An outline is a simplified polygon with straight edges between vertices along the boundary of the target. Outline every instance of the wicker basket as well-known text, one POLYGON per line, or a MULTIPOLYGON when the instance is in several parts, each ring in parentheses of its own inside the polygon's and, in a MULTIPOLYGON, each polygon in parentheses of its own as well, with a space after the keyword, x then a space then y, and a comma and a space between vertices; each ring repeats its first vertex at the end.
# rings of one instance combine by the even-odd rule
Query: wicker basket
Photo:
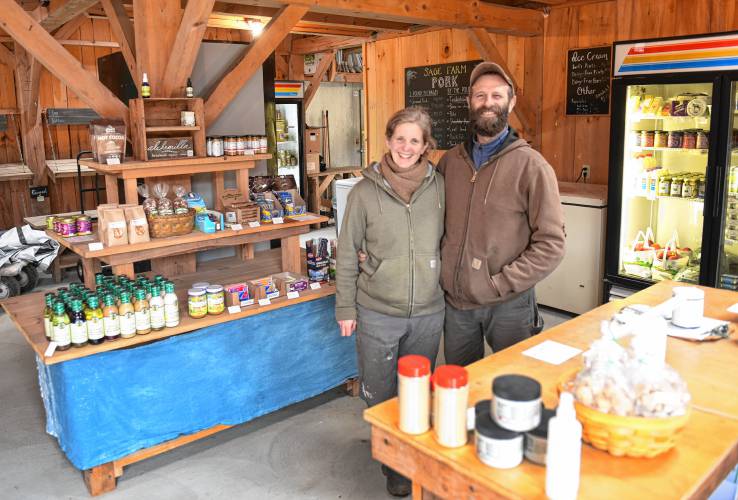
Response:
MULTIPOLYGON (((596 448, 606 451, 615 456, 641 457, 648 458, 654 457, 669 450, 675 446, 677 437, 682 428, 686 425, 690 415, 690 410, 680 416, 662 418, 628 417, 603 413, 575 401, 575 409, 578 419, 582 425, 583 440, 596 448)), ((566 390, 566 386, 574 377, 576 373, 570 374, 558 385, 559 392, 566 390)))
POLYGON ((193 231, 194 223, 195 210, 190 208, 187 214, 165 216, 153 215, 155 216, 147 215, 150 235, 153 238, 161 238, 188 234, 193 231))

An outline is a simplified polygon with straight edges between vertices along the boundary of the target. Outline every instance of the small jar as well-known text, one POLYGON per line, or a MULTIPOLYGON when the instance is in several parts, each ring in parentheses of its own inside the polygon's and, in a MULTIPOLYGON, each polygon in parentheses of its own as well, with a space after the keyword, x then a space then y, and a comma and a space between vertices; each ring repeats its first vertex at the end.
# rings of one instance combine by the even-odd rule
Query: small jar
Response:
POLYGON ((235 139, 236 155, 244 155, 245 145, 245 137, 243 136, 237 136, 235 139))
POLYGON ((227 156, 235 156, 237 153, 236 142, 236 138, 233 136, 227 136, 224 140, 224 154, 227 156))
POLYGON ((224 149, 223 142, 223 137, 216 136, 211 138, 212 156, 217 157, 222 157, 224 154, 223 147, 224 149))
POLYGON ((686 179, 683 183, 681 196, 684 198, 697 198, 697 178, 689 178, 691 179, 686 179))
POLYGON ((668 148, 681 148, 683 139, 683 133, 680 131, 670 131, 668 137, 668 148))
POLYGON ((207 296, 207 313, 211 315, 218 315, 224 312, 224 294, 223 287, 219 285, 213 285, 206 288, 207 296))
POLYGON ((267 137, 262 135, 259 139, 259 153, 262 154, 266 154, 268 150, 268 144, 267 137))
POLYGON ((645 130, 641 132, 641 147, 654 147, 654 142, 655 136, 654 131, 649 131, 645 130))
POLYGON ((659 148, 663 148, 667 147, 668 139, 668 133, 661 131, 654 131, 654 147, 659 148))
POLYGON ((518 466, 523 460, 523 434, 505 429, 495 423, 487 410, 476 417, 475 428, 475 445, 478 458, 485 464, 491 467, 501 469, 508 469, 518 466))
POLYGON ((209 286, 210 288, 210 283, 208 282, 197 282, 192 284, 191 288, 194 289, 205 290, 206 292, 209 286))
POLYGON ((92 222, 90 217, 86 215, 79 215, 76 219, 77 231, 77 235, 87 235, 92 234, 92 222))
POLYGON ((399 427, 402 432, 415 435, 427 432, 430 427, 430 377, 431 365, 428 358, 418 355, 405 355, 398 360, 398 386, 399 408, 399 427))
POLYGON ((190 289, 188 292, 188 312, 191 317, 197 319, 205 317, 208 312, 208 306, 206 294, 206 291, 201 289, 190 289))
POLYGON ((53 231, 57 234, 61 234, 61 218, 59 217, 54 217, 53 222, 53 231))
POLYGON ((665 175, 659 178, 658 191, 658 196, 670 196, 671 180, 671 176, 665 175))
POLYGON ((542 408, 540 424, 534 429, 525 434, 524 456, 530 461, 540 465, 545 465, 546 461, 547 442, 548 434, 548 426, 550 418, 555 415, 555 411, 550 409, 542 408))
POLYGON ((701 175, 698 179, 697 190, 697 198, 700 199, 704 199, 705 197, 706 184, 705 183, 705 177, 701 175))
POLYGON ((673 177, 671 184, 670 196, 677 197, 681 197, 684 180, 682 177, 673 177))
POLYGON ((207 137, 206 140, 206 156, 210 157, 213 156, 212 147, 213 138, 211 137, 207 137))
POLYGON ((522 375, 511 374, 496 377, 493 381, 492 386, 493 397, 491 407, 491 414, 496 424, 506 429, 517 432, 526 432, 538 426, 540 422, 541 412, 541 386, 539 382, 529 377, 522 375))
POLYGON ((434 424, 433 428, 435 438, 440 445, 449 448, 455 448, 465 445, 467 441, 466 416, 468 397, 468 375, 466 370, 462 367, 454 365, 445 365, 436 369, 433 379, 435 391, 433 402, 434 424))
POLYGON ((67 238, 76 236, 77 225, 76 224, 76 219, 71 217, 61 219, 59 226, 59 234, 63 237, 67 238))
POLYGON ((708 135, 705 131, 701 130, 696 130, 696 149, 709 149, 709 144, 708 135))
POLYGON ((687 130, 683 132, 682 147, 686 149, 696 149, 696 132, 692 130, 687 130))
POLYGON ((55 229, 55 221, 56 217, 52 215, 48 215, 50 216, 46 216, 46 229, 54 231, 55 229))

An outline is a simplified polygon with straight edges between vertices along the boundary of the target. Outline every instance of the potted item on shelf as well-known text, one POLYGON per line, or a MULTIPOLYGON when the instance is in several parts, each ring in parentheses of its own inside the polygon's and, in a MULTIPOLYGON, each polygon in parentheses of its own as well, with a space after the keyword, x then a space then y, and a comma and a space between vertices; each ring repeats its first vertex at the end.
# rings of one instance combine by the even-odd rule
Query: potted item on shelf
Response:
POLYGON ((185 158, 194 156, 194 149, 192 137, 174 137, 170 138, 146 138, 147 147, 146 151, 148 160, 159 159, 185 158))
POLYGON ((126 149, 126 127, 124 121, 94 120, 89 124, 91 147, 94 161, 106 164, 118 164, 124 161, 126 149))

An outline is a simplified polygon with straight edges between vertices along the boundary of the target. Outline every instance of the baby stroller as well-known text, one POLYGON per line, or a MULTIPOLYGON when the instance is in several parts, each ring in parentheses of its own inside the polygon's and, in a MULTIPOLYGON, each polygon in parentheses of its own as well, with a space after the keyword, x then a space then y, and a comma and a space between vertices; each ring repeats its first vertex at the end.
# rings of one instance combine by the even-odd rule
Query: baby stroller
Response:
POLYGON ((44 272, 56 257, 59 250, 59 244, 48 236, 42 231, 32 229, 28 224, 0 233, 0 300, 31 291, 38 284, 39 271, 44 272))

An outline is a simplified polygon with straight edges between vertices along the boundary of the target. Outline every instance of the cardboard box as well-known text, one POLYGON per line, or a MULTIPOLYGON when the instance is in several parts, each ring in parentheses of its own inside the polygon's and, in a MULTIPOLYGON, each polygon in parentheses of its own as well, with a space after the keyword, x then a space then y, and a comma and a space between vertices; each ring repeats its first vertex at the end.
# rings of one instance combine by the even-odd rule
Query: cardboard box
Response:
POLYGON ((306 127, 305 148, 305 153, 315 153, 319 154, 322 153, 322 128, 314 128, 306 127))
POLYGON ((308 279, 304 276, 296 273, 288 272, 284 272, 273 275, 272 277, 281 295, 286 295, 291 292, 301 292, 307 290, 309 287, 308 279))
POLYGON ((272 299, 279 297, 280 293, 271 276, 255 280, 251 280, 247 282, 250 295, 256 301, 267 298, 272 299))
POLYGON ((299 191, 295 189, 289 189, 281 191, 273 191, 279 199, 282 206, 285 217, 304 215, 307 211, 306 204, 302 197, 299 195, 299 191), (292 201, 291 205, 284 202, 291 196, 292 201))
POLYGON ((306 159, 306 173, 310 174, 311 173, 320 173, 320 155, 316 153, 308 153, 305 155, 306 159))
POLYGON ((251 297, 248 285, 245 281, 241 283, 237 283, 226 285, 224 285, 225 298, 227 307, 237 305, 242 307, 254 304, 255 300, 251 297))
POLYGON ((259 206, 255 203, 249 201, 248 197, 244 195, 237 189, 226 189, 221 196, 221 200, 224 208, 224 213, 226 224, 240 224, 244 225, 250 222, 258 222, 260 218, 259 206))

